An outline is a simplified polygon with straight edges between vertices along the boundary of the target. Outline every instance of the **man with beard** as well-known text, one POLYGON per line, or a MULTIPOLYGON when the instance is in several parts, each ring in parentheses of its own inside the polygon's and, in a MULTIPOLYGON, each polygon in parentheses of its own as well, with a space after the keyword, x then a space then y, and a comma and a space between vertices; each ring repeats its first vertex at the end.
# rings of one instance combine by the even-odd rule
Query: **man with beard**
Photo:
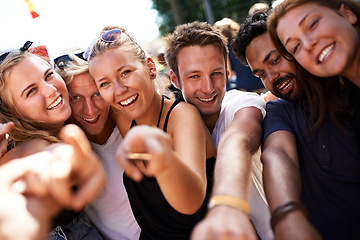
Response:
POLYGON ((252 70, 253 74, 261 78, 265 86, 275 95, 282 98, 267 104, 267 115, 263 123, 263 152, 261 157, 264 167, 264 188, 271 212, 271 223, 276 239, 320 239, 320 235, 325 239, 337 239, 341 238, 354 239, 358 228, 359 200, 359 187, 360 181, 358 170, 360 166, 359 160, 359 144, 358 133, 359 129, 358 110, 358 88, 354 87, 348 87, 346 81, 340 82, 338 78, 332 78, 322 79, 309 74, 296 63, 283 58, 275 48, 270 39, 267 29, 267 14, 259 13, 246 19, 231 46, 238 58, 249 65, 252 70))

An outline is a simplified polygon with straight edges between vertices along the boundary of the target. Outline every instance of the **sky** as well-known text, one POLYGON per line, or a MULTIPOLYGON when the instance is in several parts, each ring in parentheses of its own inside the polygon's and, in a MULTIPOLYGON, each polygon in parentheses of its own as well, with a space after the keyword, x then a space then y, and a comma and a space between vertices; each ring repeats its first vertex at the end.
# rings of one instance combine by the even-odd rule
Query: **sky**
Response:
POLYGON ((152 4, 152 0, 31 0, 35 7, 35 10, 40 16, 34 19, 32 18, 24 0, 0 0, 0 17, 1 15, 0 28, 1 35, 0 42, 0 52, 11 49, 18 49, 28 40, 34 41, 33 46, 42 45, 46 45, 48 51, 51 59, 61 55, 65 50, 79 47, 85 49, 95 38, 99 36, 101 29, 107 25, 117 25, 123 27, 130 34, 131 34, 140 45, 147 42, 155 39, 160 36, 157 23, 159 19, 157 11, 151 8, 152 4))

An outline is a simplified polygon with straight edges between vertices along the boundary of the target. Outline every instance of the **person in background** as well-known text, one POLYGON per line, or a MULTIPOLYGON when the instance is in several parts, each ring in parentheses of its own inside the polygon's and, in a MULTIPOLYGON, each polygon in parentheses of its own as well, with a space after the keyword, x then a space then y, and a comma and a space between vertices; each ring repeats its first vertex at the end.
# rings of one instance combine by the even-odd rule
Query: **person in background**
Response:
POLYGON ((248 16, 252 16, 254 14, 258 12, 265 12, 269 11, 270 7, 269 4, 260 2, 253 4, 250 8, 248 12, 248 16))
POLYGON ((109 116, 110 111, 110 106, 101 96, 94 81, 90 75, 87 61, 81 57, 83 52, 77 54, 73 53, 66 54, 54 59, 55 64, 57 71, 63 78, 67 86, 70 97, 70 104, 72 111, 70 121, 82 128, 100 159, 106 173, 107 180, 103 191, 99 197, 85 208, 85 212, 92 222, 107 239, 138 239, 140 234, 140 229, 133 215, 125 188, 123 182, 123 169, 117 162, 115 158, 116 151, 122 141, 122 137, 115 123, 109 116))
POLYGON ((264 85, 281 99, 267 103, 267 114, 263 123, 263 146, 262 161, 264 165, 264 188, 272 214, 271 223, 276 239, 356 239, 359 226, 357 218, 360 212, 358 204, 360 197, 360 178, 358 171, 360 167, 359 156, 359 89, 352 84, 339 81, 338 77, 323 79, 308 73, 294 61, 289 61, 281 55, 272 42, 267 29, 267 14, 260 13, 246 19, 235 40, 232 47, 239 58, 247 62, 255 74, 262 78, 264 85))
POLYGON ((174 85, 181 90, 185 101, 195 106, 200 113, 205 124, 212 135, 213 140, 217 148, 217 159, 214 177, 214 186, 207 216, 195 229, 192 234, 192 239, 208 239, 214 236, 229 236, 221 230, 233 223, 230 228, 234 230, 237 237, 244 236, 254 239, 258 238, 256 232, 263 239, 272 239, 273 235, 269 223, 269 212, 267 204, 262 194, 261 171, 255 163, 260 163, 258 152, 262 133, 262 120, 265 114, 265 103, 261 97, 255 93, 244 92, 236 90, 226 91, 226 84, 228 77, 228 54, 227 39, 214 27, 206 23, 194 22, 177 26, 175 31, 167 36, 167 46, 165 57, 171 69, 171 79, 174 85), (232 215, 232 211, 237 213, 232 215))
POLYGON ((214 162, 213 157, 217 155, 210 136, 204 125, 196 108, 189 104, 176 100, 170 100, 156 91, 156 70, 154 62, 125 30, 115 26, 108 26, 86 52, 86 57, 89 62, 89 69, 102 97, 110 104, 114 111, 114 119, 124 140, 117 152, 117 159, 125 171, 124 182, 134 215, 141 229, 140 239, 188 239, 192 228, 204 215, 204 201, 207 189, 206 164, 206 159, 211 157, 210 162, 214 162), (150 135, 155 139, 150 142, 146 135, 150 135), (141 134, 142 138, 137 135, 140 130, 141 134))
POLYGON ((226 89, 229 90, 234 88, 246 91, 254 91, 259 93, 263 91, 264 87, 260 79, 253 75, 250 70, 248 66, 243 65, 235 56, 230 46, 230 45, 240 26, 238 23, 231 19, 227 18, 223 18, 222 20, 215 22, 214 26, 219 29, 222 33, 227 39, 228 43, 229 57, 229 61, 228 59, 230 70, 229 81, 227 82, 226 89))

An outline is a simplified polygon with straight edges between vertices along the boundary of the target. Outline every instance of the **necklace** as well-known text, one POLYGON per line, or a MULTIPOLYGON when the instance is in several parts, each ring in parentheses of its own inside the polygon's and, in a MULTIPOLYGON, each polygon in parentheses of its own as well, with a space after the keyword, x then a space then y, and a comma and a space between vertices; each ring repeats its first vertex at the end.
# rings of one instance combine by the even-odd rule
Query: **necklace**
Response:
MULTIPOLYGON (((160 122, 162 114, 164 103, 164 98, 165 98, 163 94, 162 97, 162 98, 160 111, 157 123, 157 127, 159 127, 160 122)), ((132 124, 131 124, 130 128, 137 125, 136 121, 134 120, 132 120, 132 124)))

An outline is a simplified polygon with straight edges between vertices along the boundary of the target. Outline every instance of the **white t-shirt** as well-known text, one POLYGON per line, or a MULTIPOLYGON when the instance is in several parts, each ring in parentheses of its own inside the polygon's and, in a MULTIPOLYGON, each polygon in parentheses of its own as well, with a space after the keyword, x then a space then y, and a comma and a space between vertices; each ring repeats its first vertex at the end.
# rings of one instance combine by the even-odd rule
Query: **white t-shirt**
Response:
POLYGON ((128 240, 139 239, 140 233, 140 228, 137 223, 132 212, 127 193, 123 183, 123 170, 116 160, 115 157, 116 150, 122 140, 122 137, 117 127, 115 127, 111 135, 105 144, 99 145, 91 142, 92 148, 96 151, 102 162, 106 175, 106 184, 104 189, 100 196, 92 203, 85 208, 85 212, 101 232, 104 235, 110 239, 119 240, 128 240))
MULTIPOLYGON (((262 240, 274 239, 270 224, 270 214, 263 189, 262 180, 262 164, 260 160, 260 148, 258 152, 253 158, 252 165, 253 170, 252 175, 252 181, 249 196, 250 212, 249 216, 255 227, 258 234, 262 240)), ((231 90, 226 92, 223 100, 219 117, 212 133, 212 137, 217 149, 220 138, 223 133, 232 122, 237 111, 246 107, 255 107, 260 110, 264 118, 266 114, 265 109, 266 102, 256 93, 247 92, 236 90, 231 90)))

